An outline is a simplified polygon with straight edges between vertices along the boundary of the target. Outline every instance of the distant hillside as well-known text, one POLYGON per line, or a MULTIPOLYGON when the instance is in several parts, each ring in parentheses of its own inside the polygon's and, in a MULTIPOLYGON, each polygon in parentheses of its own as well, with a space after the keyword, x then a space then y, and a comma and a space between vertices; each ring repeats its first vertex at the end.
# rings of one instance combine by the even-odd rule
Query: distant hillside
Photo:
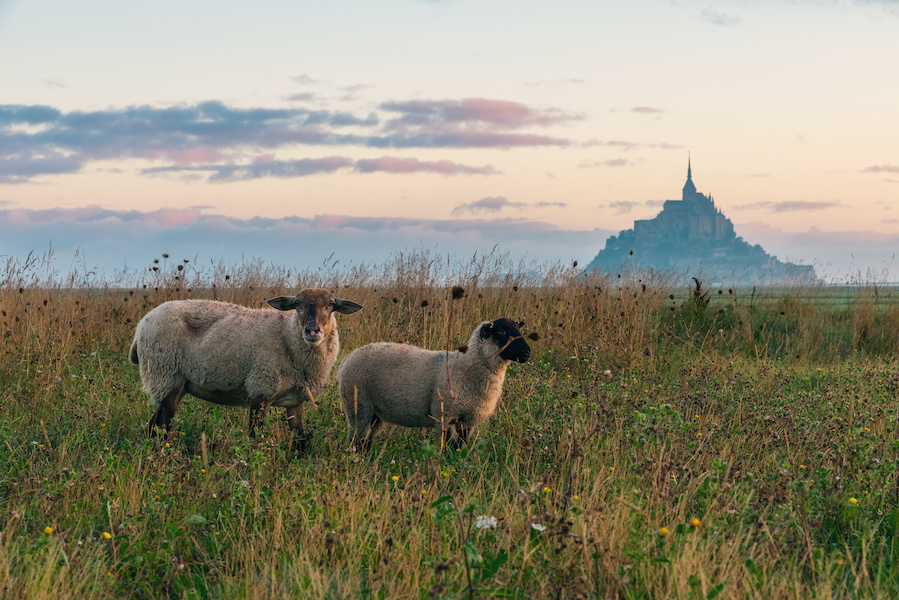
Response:
POLYGON ((691 166, 688 161, 687 181, 683 187, 682 200, 665 200, 663 210, 653 219, 635 221, 634 227, 608 239, 605 246, 587 267, 587 271, 620 271, 624 268, 638 270, 650 268, 679 274, 688 282, 693 275, 709 281, 743 284, 811 283, 817 279, 812 266, 786 263, 767 253, 758 245, 751 245, 736 235, 733 223, 716 208, 712 198, 697 191, 692 179, 691 166))

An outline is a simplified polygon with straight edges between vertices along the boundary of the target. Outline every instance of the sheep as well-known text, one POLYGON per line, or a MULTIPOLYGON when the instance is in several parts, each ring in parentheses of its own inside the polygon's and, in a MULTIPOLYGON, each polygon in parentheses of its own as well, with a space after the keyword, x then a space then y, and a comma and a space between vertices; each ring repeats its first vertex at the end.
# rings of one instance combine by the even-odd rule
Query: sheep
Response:
POLYGON ((343 409, 347 419, 351 443, 359 440, 363 450, 369 450, 372 438, 389 423, 407 427, 434 427, 442 440, 449 433, 456 448, 464 443, 471 428, 485 421, 494 413, 501 394, 507 368, 513 361, 524 363, 530 358, 530 348, 515 322, 504 317, 490 322, 481 323, 473 332, 466 346, 449 353, 428 350, 410 345, 386 342, 374 343, 358 348, 347 356, 338 369, 338 382, 343 409))
POLYGON ((250 407, 250 435, 254 436, 257 417, 263 418, 271 405, 287 408, 287 422, 293 433, 293 449, 303 451, 307 442, 303 436, 302 403, 324 389, 339 351, 339 340, 334 313, 351 314, 363 309, 361 305, 335 297, 326 289, 308 288, 291 297, 279 297, 266 301, 273 308, 291 313, 255 309, 213 300, 182 300, 165 302, 147 313, 138 323, 130 350, 130 361, 139 366, 143 386, 156 410, 149 424, 148 435, 155 436, 157 426, 170 433, 172 419, 185 392, 214 404, 250 407))

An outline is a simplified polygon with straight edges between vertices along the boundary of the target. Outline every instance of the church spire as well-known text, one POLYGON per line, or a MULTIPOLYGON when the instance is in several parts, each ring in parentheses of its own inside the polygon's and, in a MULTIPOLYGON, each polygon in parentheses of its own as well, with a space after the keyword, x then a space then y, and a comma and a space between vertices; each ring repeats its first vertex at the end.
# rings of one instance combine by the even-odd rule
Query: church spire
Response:
POLYGON ((687 180, 683 188, 683 193, 682 197, 684 201, 688 200, 692 200, 695 196, 697 191, 695 186, 692 181, 691 164, 690 158, 688 153, 688 169, 687 180))

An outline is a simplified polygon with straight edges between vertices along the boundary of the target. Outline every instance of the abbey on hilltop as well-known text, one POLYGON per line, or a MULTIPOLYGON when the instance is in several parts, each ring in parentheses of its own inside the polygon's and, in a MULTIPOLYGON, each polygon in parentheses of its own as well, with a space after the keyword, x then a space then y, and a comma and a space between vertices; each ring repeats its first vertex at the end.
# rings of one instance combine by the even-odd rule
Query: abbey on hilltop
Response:
POLYGON ((687 180, 683 188, 681 200, 666 200, 661 212, 655 218, 635 221, 633 229, 623 231, 607 240, 605 246, 587 267, 587 271, 612 271, 619 272, 623 269, 649 269, 668 271, 688 282, 695 276, 711 282, 726 282, 739 284, 809 282, 816 281, 814 267, 783 262, 768 254, 758 245, 751 245, 736 235, 733 223, 716 208, 712 198, 697 191, 692 179, 691 165, 688 159, 687 180))

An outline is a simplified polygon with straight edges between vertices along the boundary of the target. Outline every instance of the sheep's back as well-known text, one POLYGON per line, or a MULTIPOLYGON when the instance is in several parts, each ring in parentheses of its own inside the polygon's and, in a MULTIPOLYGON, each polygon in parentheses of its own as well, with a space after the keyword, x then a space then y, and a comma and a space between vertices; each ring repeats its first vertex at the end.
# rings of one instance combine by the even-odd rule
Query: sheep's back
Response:
POLYGON ((216 301, 194 300, 182 300, 163 303, 148 313, 139 323, 136 334, 136 341, 141 362, 146 360, 171 372, 179 372, 199 385, 212 385, 219 388, 230 388, 241 385, 248 372, 258 370, 277 372, 289 368, 287 352, 275 350, 282 345, 284 316, 280 312, 249 309, 241 306, 216 301))
POLYGON ((441 373, 445 376, 445 354, 402 344, 382 342, 361 347, 346 357, 338 370, 338 380, 343 400, 347 407, 352 409, 354 403, 371 406, 377 416, 388 422, 409 427, 432 427, 435 421, 428 416, 435 392, 435 386, 441 373))

